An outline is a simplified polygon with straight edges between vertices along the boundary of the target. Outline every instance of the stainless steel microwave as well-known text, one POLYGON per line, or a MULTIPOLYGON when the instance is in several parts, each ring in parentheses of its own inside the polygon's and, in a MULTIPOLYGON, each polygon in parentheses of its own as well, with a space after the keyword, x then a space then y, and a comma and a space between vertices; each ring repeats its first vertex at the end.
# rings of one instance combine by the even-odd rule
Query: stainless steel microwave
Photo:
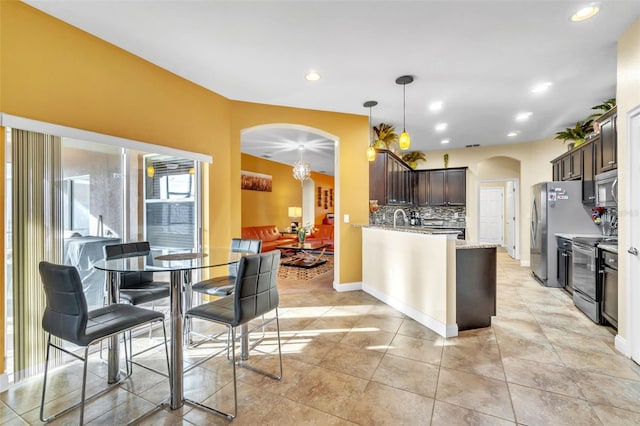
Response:
POLYGON ((617 174, 617 170, 613 170, 608 172, 602 173, 595 176, 596 202, 596 206, 609 207, 617 207, 617 185, 618 181, 617 174))

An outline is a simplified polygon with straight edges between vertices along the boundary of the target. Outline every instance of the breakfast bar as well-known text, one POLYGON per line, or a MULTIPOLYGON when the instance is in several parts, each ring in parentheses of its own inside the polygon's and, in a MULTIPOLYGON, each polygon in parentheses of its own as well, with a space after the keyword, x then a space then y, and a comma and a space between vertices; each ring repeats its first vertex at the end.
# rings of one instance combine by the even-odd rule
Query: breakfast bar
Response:
POLYGON ((496 277, 496 245, 457 240, 457 232, 417 227, 363 226, 363 290, 429 328, 444 337, 457 336, 459 331, 490 326, 491 316, 495 315, 496 277))

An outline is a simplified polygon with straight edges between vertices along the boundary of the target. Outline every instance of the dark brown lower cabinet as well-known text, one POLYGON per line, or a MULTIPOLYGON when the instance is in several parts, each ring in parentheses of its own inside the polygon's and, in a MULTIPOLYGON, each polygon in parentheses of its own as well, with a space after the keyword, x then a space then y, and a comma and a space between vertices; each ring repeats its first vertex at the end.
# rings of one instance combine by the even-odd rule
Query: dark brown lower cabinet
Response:
POLYGON ((496 315, 496 248, 470 248, 470 249, 456 249, 456 321, 460 331, 491 326, 491 317, 496 315))

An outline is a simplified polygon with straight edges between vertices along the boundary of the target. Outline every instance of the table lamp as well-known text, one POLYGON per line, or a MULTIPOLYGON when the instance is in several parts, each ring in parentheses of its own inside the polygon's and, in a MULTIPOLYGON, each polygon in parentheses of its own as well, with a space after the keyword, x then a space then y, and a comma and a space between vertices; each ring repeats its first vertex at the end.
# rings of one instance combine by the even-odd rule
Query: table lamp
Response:
POLYGON ((302 208, 300 207, 288 207, 288 216, 292 219, 291 226, 291 230, 292 232, 296 232, 298 226, 298 222, 294 219, 301 218, 302 214, 302 208))

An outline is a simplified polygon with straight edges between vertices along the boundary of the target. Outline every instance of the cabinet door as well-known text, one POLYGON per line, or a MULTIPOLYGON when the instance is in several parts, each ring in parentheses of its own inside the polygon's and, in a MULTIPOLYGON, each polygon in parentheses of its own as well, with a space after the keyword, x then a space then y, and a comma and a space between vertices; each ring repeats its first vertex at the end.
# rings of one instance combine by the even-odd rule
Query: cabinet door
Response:
POLYGON ((387 156, 387 171, 388 169, 387 178, 387 200, 388 204, 393 205, 397 205, 397 197, 398 179, 397 175, 398 171, 397 163, 391 158, 387 156))
POLYGON ((555 181, 560 181, 561 179, 561 175, 560 171, 561 167, 561 162, 559 161, 555 161, 557 162, 552 163, 552 180, 555 181))
POLYGON ((595 148, 597 145, 598 141, 589 144, 581 149, 582 153, 581 159, 582 173, 582 200, 583 204, 591 205, 595 205, 595 187, 594 183, 595 169, 595 148))
POLYGON ((617 270, 608 267, 604 267, 602 274, 603 293, 602 308, 604 318, 616 328, 618 324, 618 275, 617 270))
POLYGON ((600 145, 598 153, 598 162, 597 173, 603 172, 617 168, 617 142, 616 119, 616 114, 601 123, 600 132, 600 145))
POLYGON ((573 170, 572 163, 572 158, 574 158, 570 155, 566 155, 560 160, 561 164, 561 180, 565 181, 566 180, 571 180, 572 178, 572 168, 573 170))
POLYGON ((446 205, 451 205, 453 206, 466 204, 466 170, 462 169, 463 170, 447 170, 445 175, 446 179, 445 190, 445 201, 446 205))
POLYGON ((369 163, 369 200, 378 200, 379 205, 387 205, 387 184, 388 172, 387 167, 386 154, 378 153, 376 155, 375 161, 369 163))
POLYGON ((571 160, 571 165, 572 169, 571 178, 575 180, 582 178, 582 161, 581 157, 582 153, 582 149, 577 149, 570 154, 571 160))
POLYGON ((417 176, 416 201, 418 206, 429 206, 429 179, 430 173, 427 171, 420 171, 416 172, 417 176))
POLYGON ((436 171, 431 171, 429 175, 429 205, 434 206, 441 206, 445 205, 445 170, 438 170, 436 171))
POLYGON ((567 254, 566 254, 565 250, 557 249, 557 274, 556 278, 560 287, 566 287, 567 281, 567 265, 566 258, 567 254))

